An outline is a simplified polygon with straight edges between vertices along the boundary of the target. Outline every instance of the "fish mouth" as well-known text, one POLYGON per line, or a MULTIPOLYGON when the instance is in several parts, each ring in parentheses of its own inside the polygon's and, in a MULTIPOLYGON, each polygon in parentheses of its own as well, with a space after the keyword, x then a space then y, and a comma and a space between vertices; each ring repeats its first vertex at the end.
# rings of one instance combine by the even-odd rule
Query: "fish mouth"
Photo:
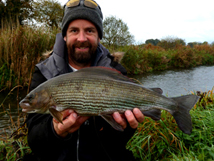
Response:
POLYGON ((25 100, 22 100, 19 104, 22 109, 22 112, 27 112, 32 111, 31 108, 31 106, 29 102, 25 100))

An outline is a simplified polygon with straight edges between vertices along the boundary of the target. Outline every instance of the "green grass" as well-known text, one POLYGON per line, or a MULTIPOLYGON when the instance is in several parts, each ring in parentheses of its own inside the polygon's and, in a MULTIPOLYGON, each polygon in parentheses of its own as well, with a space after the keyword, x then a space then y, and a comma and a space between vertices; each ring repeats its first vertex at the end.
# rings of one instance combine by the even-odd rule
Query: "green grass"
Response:
POLYGON ((191 135, 184 134, 177 126, 174 119, 168 112, 164 111, 162 113, 162 119, 159 121, 154 121, 150 118, 146 118, 144 122, 140 124, 135 134, 132 138, 127 145, 127 148, 132 151, 136 158, 140 160, 149 160, 147 161, 156 160, 167 160, 182 161, 184 160, 189 161, 194 160, 203 161, 214 160, 214 104, 213 90, 208 92, 204 96, 190 112, 192 117, 193 129, 191 135), (207 104, 204 107, 204 102, 207 104))

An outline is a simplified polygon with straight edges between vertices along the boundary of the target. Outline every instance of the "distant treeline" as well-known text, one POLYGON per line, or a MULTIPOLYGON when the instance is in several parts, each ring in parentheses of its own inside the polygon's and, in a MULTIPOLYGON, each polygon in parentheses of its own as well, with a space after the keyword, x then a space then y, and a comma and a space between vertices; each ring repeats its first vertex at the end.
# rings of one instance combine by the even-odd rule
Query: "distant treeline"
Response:
MULTIPOLYGON (((178 44, 186 45, 185 40, 179 38, 167 37, 161 40, 157 39, 149 39, 145 41, 145 44, 151 44, 155 46, 161 46, 161 44, 166 43, 174 45, 171 47, 174 47, 178 44)), ((189 42, 187 45, 191 47, 194 47, 196 45, 205 45, 209 43, 205 41, 206 42, 200 43, 202 42, 189 42)), ((211 45, 214 45, 214 42, 212 42, 211 45)))

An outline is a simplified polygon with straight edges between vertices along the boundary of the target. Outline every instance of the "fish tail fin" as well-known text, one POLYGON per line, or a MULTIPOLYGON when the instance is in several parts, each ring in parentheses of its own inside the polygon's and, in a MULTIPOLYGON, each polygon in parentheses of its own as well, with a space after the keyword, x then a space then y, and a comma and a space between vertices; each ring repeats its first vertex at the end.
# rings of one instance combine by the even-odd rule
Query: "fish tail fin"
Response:
POLYGON ((191 117, 189 113, 189 112, 197 102, 199 98, 199 96, 193 95, 185 95, 183 96, 170 98, 172 99, 178 103, 178 109, 176 111, 172 111, 170 112, 176 121, 178 125, 178 126, 183 132, 187 134, 191 134, 192 130, 192 124, 191 117))

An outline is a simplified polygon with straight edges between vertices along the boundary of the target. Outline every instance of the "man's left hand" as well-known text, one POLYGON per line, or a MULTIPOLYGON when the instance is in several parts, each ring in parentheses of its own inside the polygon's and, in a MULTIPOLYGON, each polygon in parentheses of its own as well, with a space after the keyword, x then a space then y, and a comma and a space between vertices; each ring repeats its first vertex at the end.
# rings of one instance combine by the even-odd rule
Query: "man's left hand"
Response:
POLYGON ((113 117, 117 123, 121 125, 124 130, 127 126, 127 120, 131 128, 136 129, 138 126, 138 124, 143 122, 144 120, 144 116, 141 111, 137 108, 135 108, 134 107, 133 112, 129 110, 125 111, 125 113, 123 114, 119 114, 118 112, 114 112, 113 115, 113 117))

